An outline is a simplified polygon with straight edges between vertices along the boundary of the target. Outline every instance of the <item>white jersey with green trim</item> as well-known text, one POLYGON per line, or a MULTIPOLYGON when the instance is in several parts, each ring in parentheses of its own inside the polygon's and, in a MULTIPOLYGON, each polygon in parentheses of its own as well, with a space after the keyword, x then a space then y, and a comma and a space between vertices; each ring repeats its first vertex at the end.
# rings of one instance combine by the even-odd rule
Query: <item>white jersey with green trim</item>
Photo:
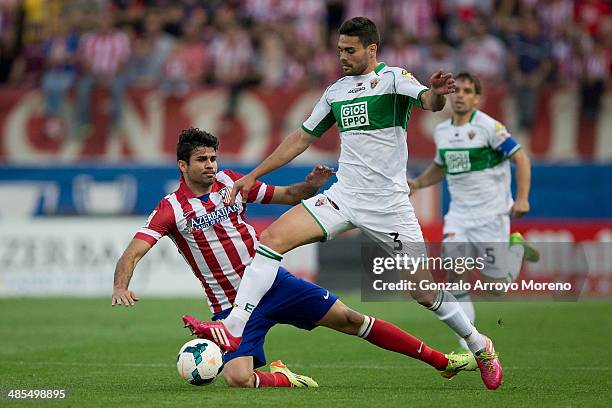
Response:
POLYGON ((315 136, 319 137, 336 123, 340 127, 341 149, 337 174, 338 181, 334 188, 344 191, 379 195, 400 192, 405 194, 408 190, 406 179, 406 170, 408 155, 406 139, 406 126, 413 106, 422 107, 420 97, 428 88, 420 84, 412 75, 402 68, 388 67, 381 62, 370 74, 356 76, 345 76, 327 88, 308 119, 302 124, 302 129, 315 136))
POLYGON ((481 111, 474 111, 470 117, 469 122, 461 126, 455 126, 450 118, 436 127, 434 134, 436 149, 435 164, 444 168, 451 198, 448 216, 461 220, 476 220, 502 214, 508 214, 513 202, 511 191, 511 173, 508 159, 520 148, 511 138, 504 125, 481 111), (506 141, 514 143, 509 150, 503 148, 509 145, 506 141))

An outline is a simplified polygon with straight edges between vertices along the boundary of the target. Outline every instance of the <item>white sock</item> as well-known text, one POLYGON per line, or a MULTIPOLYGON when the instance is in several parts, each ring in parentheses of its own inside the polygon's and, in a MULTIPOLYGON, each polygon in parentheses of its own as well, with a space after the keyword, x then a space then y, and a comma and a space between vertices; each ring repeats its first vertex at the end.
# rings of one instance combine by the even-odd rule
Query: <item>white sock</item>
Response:
POLYGON ((469 350, 474 354, 486 348, 486 342, 484 336, 482 335, 474 328, 473 332, 466 337, 464 337, 469 350))
POLYGON ((453 296, 454 295, 463 311, 473 325, 475 322, 475 309, 470 296, 469 292, 466 291, 462 292, 452 292, 453 296))
POLYGON ((439 291, 437 298, 433 305, 429 309, 431 310, 460 337, 465 339, 469 349, 473 353, 480 350, 486 346, 485 339, 476 329, 458 303, 456 298, 449 292, 445 291, 439 291))
MULTIPOLYGON (((465 291, 461 292, 452 292, 453 296, 454 295, 463 311, 466 315, 472 324, 473 326, 475 322, 475 309, 470 296, 469 292, 465 291)), ((466 341, 463 337, 459 337, 459 344, 461 348, 468 350, 469 348, 466 341)))
POLYGON ((525 248, 519 244, 511 245, 510 244, 507 256, 508 273, 507 278, 508 282, 511 283, 516 281, 520 273, 522 265, 525 248))
POLYGON ((367 316, 364 316, 364 321, 360 327, 358 331, 357 335, 362 338, 367 338, 369 335, 374 324, 375 320, 375 318, 367 316))
POLYGON ((261 299, 267 292, 274 282, 282 259, 282 255, 260 244, 250 265, 245 269, 240 286, 235 299, 234 306, 228 316, 224 321, 224 325, 233 336, 240 337, 253 311, 261 299))

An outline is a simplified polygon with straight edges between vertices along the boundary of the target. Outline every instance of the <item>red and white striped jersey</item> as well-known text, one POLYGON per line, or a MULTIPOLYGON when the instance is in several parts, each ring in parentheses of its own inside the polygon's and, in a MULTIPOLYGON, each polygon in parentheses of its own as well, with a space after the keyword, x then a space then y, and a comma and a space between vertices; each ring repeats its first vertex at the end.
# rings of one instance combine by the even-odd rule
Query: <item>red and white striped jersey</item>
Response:
MULTIPOLYGON (((234 182, 243 175, 230 170, 224 170, 217 173, 211 192, 206 201, 195 196, 182 178, 178 189, 161 200, 150 216, 145 226, 138 231, 134 238, 143 240, 153 245, 162 237, 166 235, 171 238, 201 283, 212 312, 216 313, 232 306, 245 269, 254 256, 258 237, 253 227, 244 221, 245 206, 239 193, 233 206, 227 205, 234 182)), ((274 192, 274 187, 258 181, 247 196, 247 202, 260 203, 270 203, 274 192)))

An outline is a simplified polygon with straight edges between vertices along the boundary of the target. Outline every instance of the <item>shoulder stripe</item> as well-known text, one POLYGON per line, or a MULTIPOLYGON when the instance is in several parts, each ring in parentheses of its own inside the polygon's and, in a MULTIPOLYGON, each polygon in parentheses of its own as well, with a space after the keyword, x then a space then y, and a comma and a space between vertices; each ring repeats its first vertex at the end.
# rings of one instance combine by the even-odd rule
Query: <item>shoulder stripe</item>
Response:
POLYGON ((144 227, 142 227, 139 231, 138 229, 138 233, 145 234, 153 238, 157 241, 158 240, 162 238, 161 234, 151 229, 144 227))
POLYGON ((226 185, 231 187, 237 179, 235 180, 224 170, 225 171, 218 172, 216 176, 217 180, 222 183, 226 185))

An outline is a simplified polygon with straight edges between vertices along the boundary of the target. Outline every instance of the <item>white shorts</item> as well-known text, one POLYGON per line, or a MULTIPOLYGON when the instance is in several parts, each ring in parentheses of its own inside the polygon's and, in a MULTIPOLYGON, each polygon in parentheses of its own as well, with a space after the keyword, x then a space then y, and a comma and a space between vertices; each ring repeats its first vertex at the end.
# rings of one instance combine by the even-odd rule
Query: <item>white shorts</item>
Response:
POLYGON ((325 236, 325 240, 331 240, 341 233, 352 229, 357 228, 380 245, 390 254, 405 253, 416 256, 426 253, 422 232, 407 193, 396 193, 388 195, 370 195, 362 193, 346 193, 333 186, 329 190, 303 201, 301 203, 323 229, 325 236))
POLYGON ((478 222, 463 220, 446 215, 444 221, 443 255, 450 257, 484 257, 484 268, 479 272, 488 277, 496 279, 503 279, 507 277, 509 269, 514 262, 508 253, 510 234, 510 219, 508 215, 498 215, 478 220, 478 222))

